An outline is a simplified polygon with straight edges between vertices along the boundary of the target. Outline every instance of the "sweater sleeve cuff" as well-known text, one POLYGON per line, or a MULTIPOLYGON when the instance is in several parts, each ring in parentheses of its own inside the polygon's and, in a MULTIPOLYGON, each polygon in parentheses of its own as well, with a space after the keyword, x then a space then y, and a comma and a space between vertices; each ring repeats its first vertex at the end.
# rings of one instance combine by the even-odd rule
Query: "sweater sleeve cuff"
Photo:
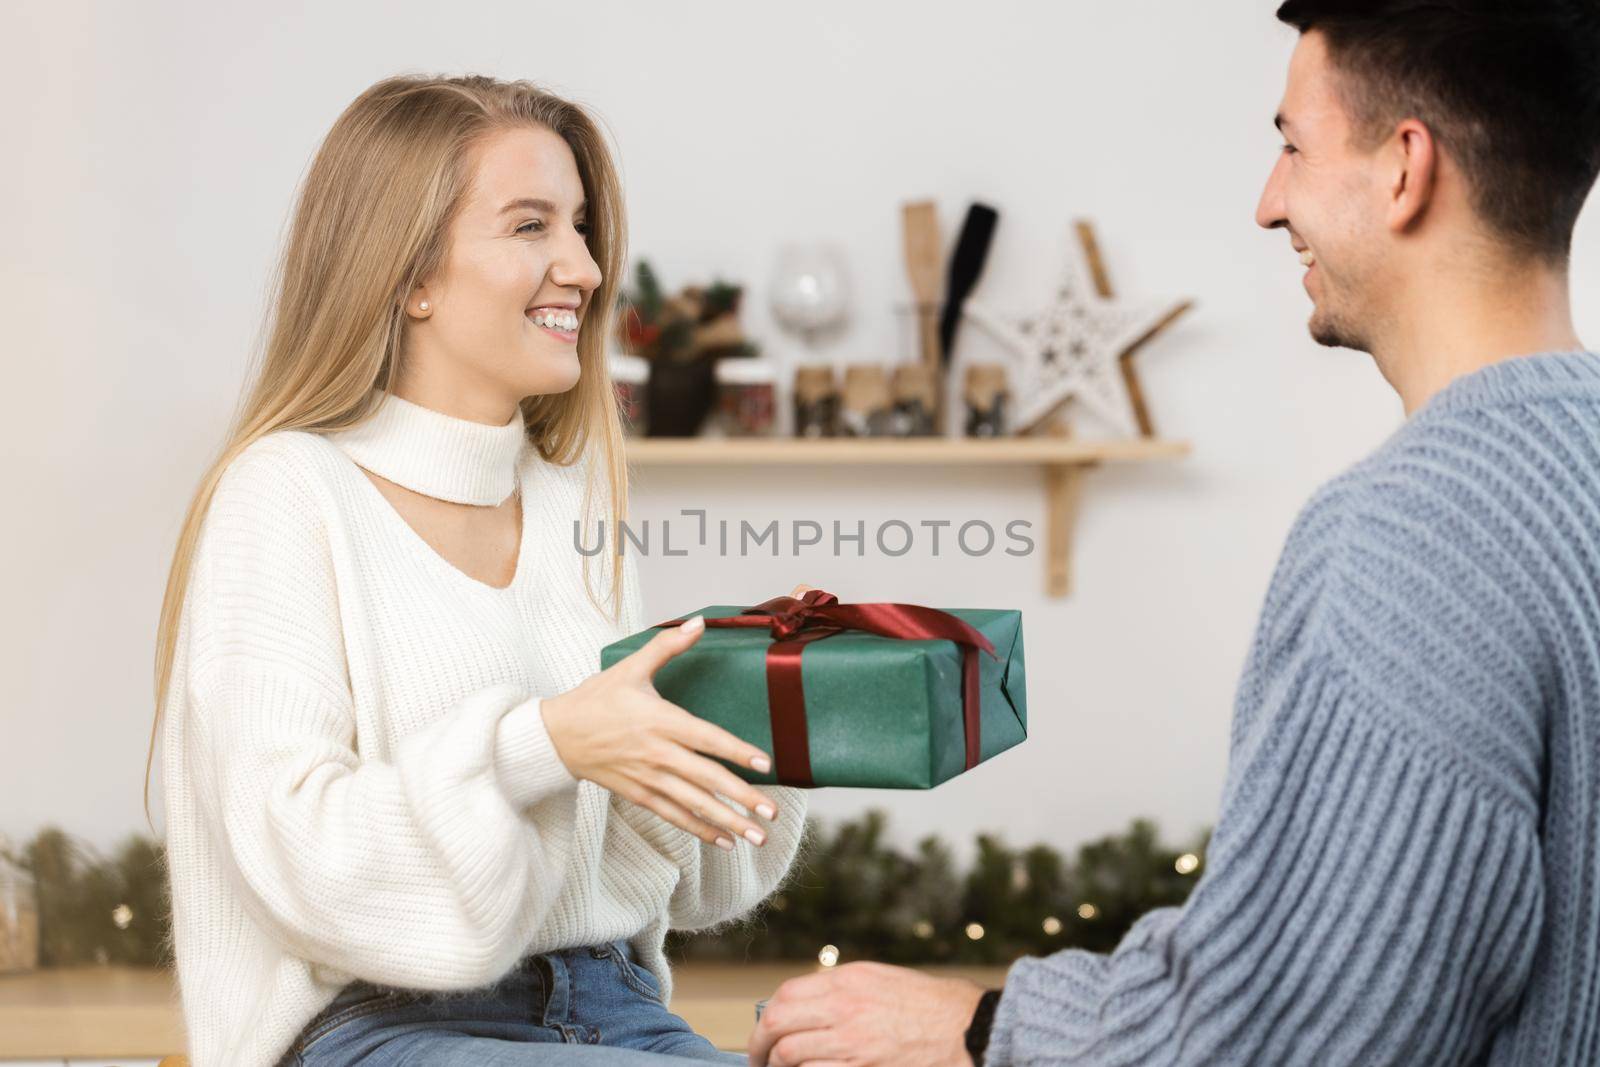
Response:
POLYGON ((1009 1067, 1014 1061, 1013 1031, 1016 1024, 1015 1013, 1016 996, 1011 995, 1008 982, 1008 988, 1002 988, 1001 995, 995 1006, 995 1012, 991 1019, 988 1041, 984 1051, 983 1060, 985 1067, 1009 1067))
POLYGON ((516 807, 524 808, 560 791, 575 786, 577 781, 559 756, 549 735, 543 718, 541 698, 533 697, 513 707, 498 722, 495 746, 495 771, 500 787, 516 807))
POLYGON ((985 1054, 985 1067, 1007 1067, 1028 1057, 1025 1053, 1044 1046, 1064 1053, 1092 1036, 1095 1024, 1097 991, 1105 983, 1104 956, 1068 948, 1046 957, 1022 957, 1010 967, 991 1023, 990 1042, 985 1054))

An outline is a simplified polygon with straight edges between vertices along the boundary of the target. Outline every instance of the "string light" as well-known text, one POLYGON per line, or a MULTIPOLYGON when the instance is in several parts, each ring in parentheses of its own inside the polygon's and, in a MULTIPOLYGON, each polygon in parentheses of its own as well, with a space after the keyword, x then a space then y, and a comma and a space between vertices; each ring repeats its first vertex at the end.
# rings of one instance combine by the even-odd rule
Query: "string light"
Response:
POLYGON ((1087 920, 1091 920, 1097 917, 1098 913, 1096 906, 1091 903, 1086 902, 1079 905, 1077 912, 1080 918, 1087 920))
POLYGON ((1199 865, 1199 858, 1191 853, 1186 853, 1177 857, 1174 865, 1177 873, 1187 875, 1195 871, 1199 865))
POLYGON ((1062 923, 1060 919, 1054 916, 1049 916, 1044 919, 1042 923, 1042 928, 1045 934, 1052 936, 1059 934, 1062 929, 1062 923))
POLYGON ((130 925, 133 915, 131 908, 124 903, 113 910, 112 915, 112 922, 120 929, 125 929, 130 925))
POLYGON ((975 922, 967 925, 965 929, 966 936, 973 941, 981 940, 984 936, 985 932, 984 927, 980 924, 975 922))
POLYGON ((932 937, 934 933, 934 929, 933 925, 930 921, 923 919, 916 922, 913 926, 913 933, 917 938, 926 940, 932 937))
POLYGON ((836 946, 829 944, 822 947, 818 954, 818 959, 821 966, 825 968, 833 968, 837 963, 840 955, 839 950, 836 946))

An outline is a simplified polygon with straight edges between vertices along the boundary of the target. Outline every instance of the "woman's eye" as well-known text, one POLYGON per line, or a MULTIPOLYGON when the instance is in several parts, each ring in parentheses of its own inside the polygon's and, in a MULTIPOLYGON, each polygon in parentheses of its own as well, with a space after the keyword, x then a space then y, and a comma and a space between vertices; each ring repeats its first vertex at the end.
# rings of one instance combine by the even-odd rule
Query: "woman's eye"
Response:
MULTIPOLYGON (((543 223, 538 220, 533 220, 518 227, 515 232, 520 233, 537 231, 529 228, 543 229, 543 223)), ((590 225, 586 222, 575 223, 575 230, 580 234, 586 237, 590 234, 590 225)))

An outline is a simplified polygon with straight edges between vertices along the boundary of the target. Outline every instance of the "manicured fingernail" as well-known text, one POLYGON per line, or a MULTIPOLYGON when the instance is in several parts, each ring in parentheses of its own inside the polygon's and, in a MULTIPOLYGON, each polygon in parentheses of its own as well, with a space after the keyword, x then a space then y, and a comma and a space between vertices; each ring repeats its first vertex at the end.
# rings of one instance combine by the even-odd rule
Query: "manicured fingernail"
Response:
POLYGON ((744 837, 756 845, 762 845, 765 840, 765 835, 756 829, 752 828, 744 831, 744 837))
POLYGON ((775 809, 771 804, 761 803, 756 806, 757 812, 769 820, 775 819, 776 815, 775 809))
POLYGON ((698 633, 704 626, 704 616, 696 615, 682 625, 682 630, 687 633, 698 633))
POLYGON ((757 771, 763 773, 770 771, 771 767, 771 762, 765 755, 758 755, 751 758, 751 766, 757 771))
POLYGON ((716 844, 725 850, 731 851, 734 847, 734 841, 726 837, 719 836, 716 840, 716 844))

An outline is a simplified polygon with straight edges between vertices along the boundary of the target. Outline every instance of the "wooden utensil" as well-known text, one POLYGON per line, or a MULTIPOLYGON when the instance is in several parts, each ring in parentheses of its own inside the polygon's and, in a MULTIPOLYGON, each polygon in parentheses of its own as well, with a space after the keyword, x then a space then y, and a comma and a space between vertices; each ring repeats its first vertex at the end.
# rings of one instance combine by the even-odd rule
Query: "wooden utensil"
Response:
POLYGON ((936 424, 942 431, 944 398, 941 356, 938 332, 939 303, 943 262, 936 207, 934 201, 919 201, 903 204, 903 232, 906 269, 916 307, 921 360, 933 370, 939 383, 939 403, 935 415, 936 424))

